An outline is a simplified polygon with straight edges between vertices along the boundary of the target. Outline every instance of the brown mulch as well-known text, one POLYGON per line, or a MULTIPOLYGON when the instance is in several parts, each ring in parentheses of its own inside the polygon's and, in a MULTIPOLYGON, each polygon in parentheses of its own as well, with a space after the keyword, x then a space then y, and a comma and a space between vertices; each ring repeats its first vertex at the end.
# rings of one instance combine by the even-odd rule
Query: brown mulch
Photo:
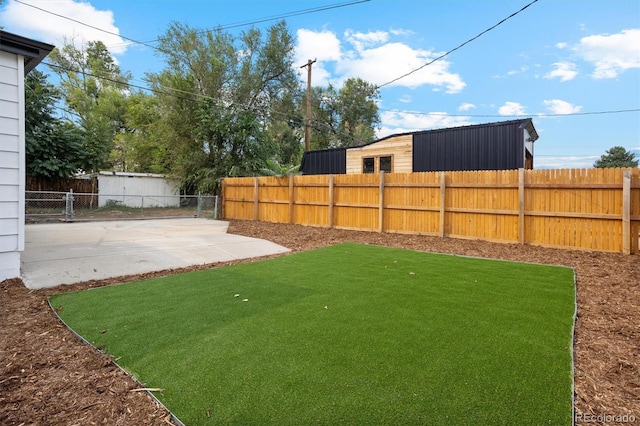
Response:
MULTIPOLYGON (((227 232, 266 239, 285 246, 296 252, 348 241, 397 247, 426 251, 569 266, 576 270, 578 309, 575 336, 575 412, 597 415, 632 415, 637 425, 640 421, 640 265, 637 255, 629 256, 606 253, 574 251, 508 244, 490 243, 476 240, 442 239, 434 237, 339 230, 247 221, 232 221, 227 232)), ((121 425, 161 425, 170 423, 170 414, 144 392, 136 391, 143 386, 118 369, 111 359, 83 343, 59 321, 48 305, 47 298, 53 294, 104 285, 240 262, 231 262, 79 284, 44 290, 30 291, 17 279, 0 282, 0 425, 81 425, 98 424, 121 425)))

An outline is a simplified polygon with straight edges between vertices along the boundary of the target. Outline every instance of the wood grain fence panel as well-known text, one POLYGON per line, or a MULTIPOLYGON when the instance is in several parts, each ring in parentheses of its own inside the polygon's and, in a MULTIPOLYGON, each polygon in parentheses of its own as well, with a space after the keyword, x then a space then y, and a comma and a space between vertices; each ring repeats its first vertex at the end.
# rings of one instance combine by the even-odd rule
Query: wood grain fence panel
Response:
POLYGON ((253 218, 254 188, 254 178, 241 178, 225 179, 223 187, 224 213, 226 217, 237 219, 249 220, 253 218))
POLYGON ((640 169, 627 169, 630 176, 624 185, 624 169, 597 169, 443 172, 384 174, 383 180, 379 174, 353 175, 333 175, 331 189, 329 176, 297 176, 290 178, 226 178, 223 193, 225 218, 234 219, 253 219, 257 215, 260 220, 295 223, 316 226, 437 235, 589 250, 637 253, 639 248, 640 216, 640 169))
POLYGON ((390 232, 413 233, 419 233, 433 235, 437 234, 439 229, 439 204, 440 196, 439 192, 440 180, 439 174, 434 172, 419 173, 385 174, 385 214, 384 218, 385 230, 390 232))
POLYGON ((310 175, 308 176, 295 176, 293 185, 294 191, 294 206, 293 210, 294 218, 293 223, 314 226, 328 226, 328 208, 329 202, 328 185, 329 177, 326 175, 310 175))
POLYGON ((288 178, 284 177, 263 177, 258 180, 258 218, 269 218, 270 221, 275 222, 285 223, 289 222, 289 195, 288 178))
POLYGON ((338 228, 348 229, 379 230, 379 174, 360 174, 358 175, 334 175, 334 226, 338 228))
POLYGON ((631 236, 630 247, 630 253, 640 253, 640 169, 631 169, 630 196, 629 195, 630 208, 630 232, 631 236), (638 235, 638 238, 634 237, 638 235))

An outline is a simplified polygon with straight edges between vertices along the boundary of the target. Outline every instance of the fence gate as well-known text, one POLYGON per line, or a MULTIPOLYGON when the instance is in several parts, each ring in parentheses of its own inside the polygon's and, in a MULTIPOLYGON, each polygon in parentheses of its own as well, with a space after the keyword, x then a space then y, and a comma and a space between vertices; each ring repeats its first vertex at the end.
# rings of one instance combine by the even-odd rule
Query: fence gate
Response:
POLYGON ((45 220, 72 220, 73 212, 73 192, 42 191, 25 191, 25 217, 28 222, 33 222, 45 220))

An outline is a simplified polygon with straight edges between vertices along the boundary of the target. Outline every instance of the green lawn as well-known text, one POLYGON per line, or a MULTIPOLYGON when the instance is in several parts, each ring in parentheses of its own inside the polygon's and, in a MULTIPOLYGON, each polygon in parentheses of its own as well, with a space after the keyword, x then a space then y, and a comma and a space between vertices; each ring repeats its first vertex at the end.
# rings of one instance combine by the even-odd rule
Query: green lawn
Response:
POLYGON ((450 425, 509 425, 571 425, 572 395, 571 347, 574 306, 574 275, 568 268, 459 257, 356 244, 343 244, 279 258, 55 296, 51 301, 68 325, 95 345, 116 357, 118 363, 148 387, 163 388, 157 396, 185 424, 290 425, 402 425, 417 424, 450 425))

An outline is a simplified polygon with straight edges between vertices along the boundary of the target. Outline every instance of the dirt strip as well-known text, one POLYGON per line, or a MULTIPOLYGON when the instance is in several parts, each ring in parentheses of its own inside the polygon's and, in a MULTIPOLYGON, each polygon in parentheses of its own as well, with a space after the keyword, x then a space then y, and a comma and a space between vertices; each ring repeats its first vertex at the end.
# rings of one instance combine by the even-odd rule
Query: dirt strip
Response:
MULTIPOLYGON (((247 221, 232 221, 227 232, 266 239, 285 246, 297 252, 343 242, 355 242, 408 248, 416 250, 532 262, 573 267, 577 273, 578 305, 575 345, 575 411, 580 416, 576 423, 603 424, 640 424, 640 262, 637 256, 563 250, 485 242, 474 240, 442 239, 434 237, 339 230, 247 221), (634 423, 616 421, 635 418, 634 423), (599 417, 607 422, 597 422, 599 417)), ((48 306, 47 297, 53 294, 187 271, 231 264, 238 261, 119 278, 35 291, 27 290, 18 279, 0 282, 0 425, 83 425, 98 424, 121 425, 157 425, 170 424, 170 415, 149 396, 136 390, 143 386, 119 370, 109 357, 100 354, 79 341, 77 337, 62 325, 48 306)))

